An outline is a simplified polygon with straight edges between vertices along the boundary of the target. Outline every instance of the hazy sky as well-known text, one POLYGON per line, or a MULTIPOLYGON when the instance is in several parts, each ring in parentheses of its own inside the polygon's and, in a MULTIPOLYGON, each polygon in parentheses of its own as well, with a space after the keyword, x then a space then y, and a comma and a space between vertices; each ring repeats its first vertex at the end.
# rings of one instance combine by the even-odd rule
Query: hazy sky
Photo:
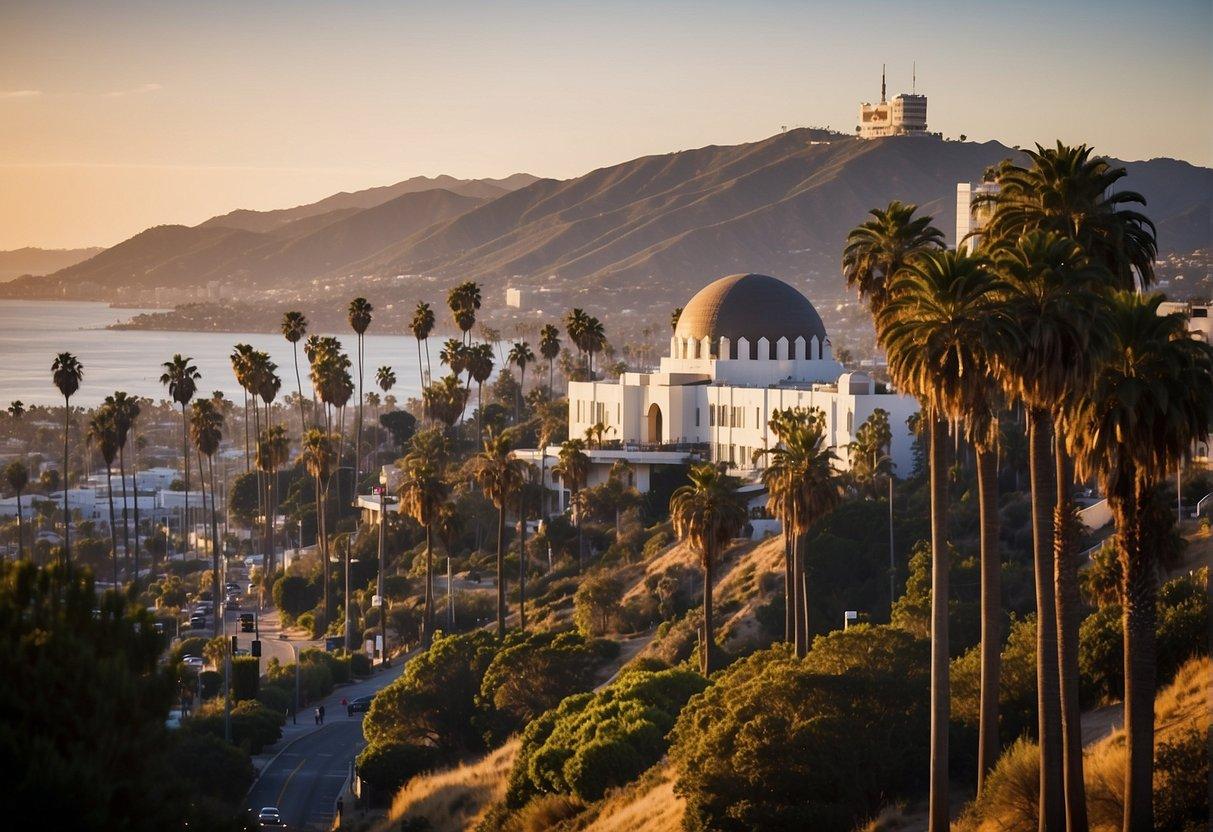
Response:
POLYGON ((929 127, 947 134, 1019 144, 1057 139, 1092 142, 1099 151, 1130 160, 1165 155, 1213 165, 1213 2, 1183 2, 1039 2, 659 2, 268 2, 73 2, 0 0, 0 248, 112 244, 154 223, 193 223, 236 207, 280 207, 416 175, 500 176, 519 171, 562 178, 645 154, 759 139, 788 126, 820 125, 853 131, 858 101, 878 98, 880 63, 888 62, 890 94, 910 89, 911 61, 918 61, 918 91, 929 94, 929 127))

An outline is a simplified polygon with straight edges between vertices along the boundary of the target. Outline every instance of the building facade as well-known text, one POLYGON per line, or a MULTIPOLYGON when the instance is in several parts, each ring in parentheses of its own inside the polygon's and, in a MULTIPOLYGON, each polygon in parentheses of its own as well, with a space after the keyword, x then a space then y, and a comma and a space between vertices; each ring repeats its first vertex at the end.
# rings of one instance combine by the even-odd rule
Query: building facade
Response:
POLYGON ((999 191, 999 186, 992 182, 984 182, 976 183, 962 182, 957 184, 956 209, 956 228, 955 247, 959 250, 973 251, 979 245, 980 237, 978 233, 988 220, 993 209, 993 204, 982 202, 982 198, 996 195, 999 191))

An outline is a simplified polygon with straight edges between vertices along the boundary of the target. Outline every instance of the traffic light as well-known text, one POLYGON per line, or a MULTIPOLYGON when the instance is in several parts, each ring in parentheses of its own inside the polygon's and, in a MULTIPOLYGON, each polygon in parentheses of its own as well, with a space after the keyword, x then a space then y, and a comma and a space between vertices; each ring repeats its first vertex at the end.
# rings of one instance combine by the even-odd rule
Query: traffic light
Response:
POLYGON ((232 655, 236 653, 238 649, 238 636, 234 635, 231 638, 231 649, 232 655))
POLYGON ((259 658, 261 655, 261 642, 258 638, 251 641, 251 656, 259 658))

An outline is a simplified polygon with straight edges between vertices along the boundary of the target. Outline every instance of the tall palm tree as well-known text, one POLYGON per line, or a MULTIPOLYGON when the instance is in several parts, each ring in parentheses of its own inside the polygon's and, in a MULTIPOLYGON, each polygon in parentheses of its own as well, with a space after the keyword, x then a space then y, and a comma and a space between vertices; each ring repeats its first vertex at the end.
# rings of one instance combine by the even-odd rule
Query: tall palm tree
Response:
POLYGON ((21 499, 22 493, 29 481, 29 472, 25 465, 19 460, 14 460, 5 467, 3 474, 5 481, 10 489, 15 492, 17 503, 18 533, 18 556, 21 561, 25 558, 23 513, 21 499))
POLYGON ((397 378, 392 368, 385 365, 378 368, 376 372, 376 382, 385 395, 393 388, 397 381, 397 378))
POLYGON ((429 383, 432 376, 428 348, 428 339, 434 328, 436 321, 434 312, 429 303, 418 302, 410 321, 409 328, 417 341, 418 357, 419 380, 422 387, 429 383), (426 355, 426 369, 423 374, 421 367, 421 356, 423 343, 426 355))
POLYGON ((510 442, 504 434, 491 435, 484 443, 483 451, 474 458, 472 471, 476 482, 498 511, 497 542, 497 627, 499 639, 504 639, 506 610, 505 533, 505 516, 508 507, 522 487, 524 480, 524 462, 512 457, 510 442))
POLYGON ((254 351, 251 345, 241 343, 234 346, 230 359, 234 374, 242 389, 244 400, 244 427, 245 439, 246 473, 251 470, 251 441, 249 427, 249 393, 253 389, 252 372, 252 356, 254 351))
POLYGON ((301 382, 298 359, 298 343, 307 334, 308 322, 306 316, 300 311, 289 311, 284 314, 281 326, 282 334, 292 345, 295 372, 297 381, 297 393, 299 397, 299 404, 301 431, 306 430, 307 425, 304 413, 301 382))
POLYGON ((70 511, 68 501, 68 492, 70 481, 68 465, 69 459, 69 439, 71 415, 70 399, 78 390, 84 374, 81 362, 70 352, 62 352, 57 355, 52 364, 52 380, 64 399, 64 460, 62 484, 63 490, 64 535, 63 560, 65 564, 70 562, 70 511))
POLYGON ((24 403, 20 400, 13 400, 6 409, 7 412, 12 419, 19 420, 25 415, 26 409, 24 403))
POLYGON ((551 324, 545 324, 540 331, 539 340, 540 355, 549 363, 549 376, 548 395, 549 399, 554 399, 554 363, 560 352, 561 346, 561 341, 558 328, 551 324))
POLYGON ((184 471, 184 514, 182 552, 183 557, 188 545, 190 516, 189 511, 189 456, 187 444, 188 419, 186 408, 194 397, 201 374, 192 363, 192 359, 175 354, 171 360, 163 364, 164 372, 160 378, 160 383, 167 386, 171 399, 181 406, 182 420, 182 451, 184 471))
POLYGON ((455 375, 446 375, 440 380, 427 386, 422 393, 424 409, 427 418, 435 419, 444 424, 449 432, 457 421, 461 419, 467 404, 468 395, 467 391, 455 375))
MULTIPOLYGON (((218 451, 222 437, 224 418, 220 410, 211 399, 201 399, 193 403, 190 424, 191 437, 199 455, 207 460, 210 475, 211 505, 209 517, 212 563, 212 586, 215 605, 214 636, 220 636, 223 619, 223 614, 219 605, 222 589, 220 574, 220 543, 218 535, 218 514, 215 503, 216 495, 214 469, 214 455, 218 451)), ((199 477, 202 482, 203 508, 205 513, 206 497, 206 472, 199 470, 199 477)))
POLYGON ((491 377, 494 366, 493 345, 487 342, 473 345, 471 349, 471 355, 469 363, 469 371, 472 378, 478 385, 477 442, 481 442, 482 437, 484 412, 483 395, 483 385, 491 377))
POLYGON ((328 483, 336 465, 335 439, 333 435, 312 427, 302 437, 298 462, 303 465, 314 481, 314 487, 317 533, 317 548, 322 572, 324 599, 324 627, 327 628, 331 610, 330 595, 330 576, 325 499, 328 483))
POLYGON ((843 272, 848 284, 866 298, 873 315, 877 315, 889 299, 891 283, 902 269, 924 253, 944 248, 944 233, 932 225, 933 218, 928 215, 915 216, 917 205, 893 201, 884 209, 874 209, 869 212, 872 218, 851 231, 847 238, 842 264, 843 272))
POLYGON ((1078 396, 1067 438, 1081 475, 1098 477, 1116 521, 1116 541, 1122 581, 1125 680, 1124 719, 1127 752, 1123 830, 1153 829, 1153 766, 1154 744, 1156 557, 1159 541, 1141 533, 1143 502, 1196 441, 1205 440, 1213 413, 1213 348, 1189 336, 1182 315, 1158 315, 1161 295, 1140 296, 1121 291, 1111 298, 1109 317, 1111 344, 1108 359, 1098 370, 1091 385, 1078 396))
MULTIPOLYGON (((128 518, 128 499, 125 457, 125 450, 140 412, 140 407, 136 399, 121 391, 116 391, 113 395, 106 397, 105 404, 113 412, 118 447, 120 478, 122 485, 124 551, 128 560, 131 555, 131 547, 128 518)), ((137 570, 138 556, 138 529, 136 520, 136 534, 134 558, 137 570)), ((132 487, 136 473, 133 459, 132 472, 132 487)), ((137 509, 138 492, 137 487, 133 487, 136 504, 137 509)))
POLYGON ((516 424, 520 417, 520 405, 525 386, 525 374, 527 365, 535 361, 535 355, 527 341, 522 341, 513 344, 507 357, 508 363, 519 368, 520 373, 519 390, 515 403, 514 419, 516 424))
POLYGON ((786 518, 792 541, 793 566, 786 598, 793 612, 793 635, 796 653, 801 658, 807 653, 809 640, 806 574, 803 538, 813 524, 836 507, 841 499, 841 482, 833 467, 836 456, 825 444, 824 413, 815 408, 783 411, 772 417, 771 426, 780 441, 777 446, 765 452, 771 456, 771 462, 762 475, 771 495, 772 507, 786 518))
POLYGON ((1008 354, 1002 377, 1008 396, 1022 400, 1027 408, 1030 488, 1032 497, 1034 565, 1037 592, 1038 706, 1041 764, 1041 829, 1059 828, 1068 821, 1085 828, 1085 796, 1082 784, 1082 748, 1077 691, 1077 629, 1070 638, 1059 638, 1059 630, 1078 613, 1076 553, 1067 538, 1070 521, 1068 465, 1059 442, 1049 440, 1053 412, 1063 414, 1076 395, 1088 386, 1106 344, 1102 271, 1091 264, 1074 241, 1048 232, 1034 231, 995 251, 1006 306, 1021 334, 1016 348, 1008 354))
POLYGON ((290 444, 286 428, 280 424, 275 424, 264 429, 258 439, 256 454, 256 466, 263 475, 266 483, 265 494, 266 507, 263 525, 266 551, 269 553, 266 565, 268 575, 274 574, 276 567, 276 549, 274 539, 274 518, 276 514, 277 492, 277 472, 288 461, 290 444))
POLYGON ((565 330, 571 342, 577 347, 579 364, 584 357, 586 329, 588 325, 589 315, 580 308, 574 308, 566 314, 564 320, 565 330))
POLYGON ((96 446, 106 466, 107 494, 111 543, 111 552, 114 587, 118 588, 118 566, 117 537, 112 485, 112 468, 117 455, 117 433, 113 410, 105 406, 96 409, 87 426, 86 437, 89 443, 96 446))
POLYGON ((357 357, 358 373, 355 454, 354 480, 355 494, 360 479, 363 444, 362 440, 364 396, 363 391, 365 334, 372 321, 373 305, 363 297, 357 297, 350 302, 348 309, 348 320, 357 337, 357 357))
POLYGON ((590 458, 584 453, 585 445, 581 439, 571 438, 562 443, 557 462, 553 468, 553 473, 561 479, 564 485, 570 492, 570 502, 574 524, 578 531, 578 569, 582 570, 583 546, 579 495, 587 480, 590 467, 590 458))
POLYGON ((722 550, 745 525, 747 516, 746 505, 737 492, 738 481, 724 473, 722 467, 709 463, 700 463, 692 466, 688 475, 690 482, 676 489, 670 500, 670 514, 676 536, 687 544, 699 555, 703 572, 703 620, 701 632, 700 668, 703 675, 709 676, 713 670, 714 635, 713 630, 713 575, 715 562, 722 550))
POLYGON ((422 643, 427 649, 432 642, 434 627, 433 558, 433 529, 441 508, 447 501, 450 489, 443 476, 443 465, 447 452, 445 436, 440 430, 434 429, 414 435, 412 449, 403 460, 404 475, 400 485, 401 509, 424 528, 426 537, 426 568, 422 643))
POLYGON ((876 319, 888 357, 890 376, 901 389, 919 398, 929 421, 932 534, 932 603, 931 626, 932 656, 931 706, 932 719, 929 826, 935 832, 948 829, 948 716, 949 712, 948 659, 949 554, 947 549, 946 422, 963 419, 986 389, 985 374, 991 356, 1002 355, 1006 343, 1015 337, 1014 320, 1002 309, 998 285, 983 257, 949 251, 930 251, 913 258, 886 286, 887 297, 876 319))

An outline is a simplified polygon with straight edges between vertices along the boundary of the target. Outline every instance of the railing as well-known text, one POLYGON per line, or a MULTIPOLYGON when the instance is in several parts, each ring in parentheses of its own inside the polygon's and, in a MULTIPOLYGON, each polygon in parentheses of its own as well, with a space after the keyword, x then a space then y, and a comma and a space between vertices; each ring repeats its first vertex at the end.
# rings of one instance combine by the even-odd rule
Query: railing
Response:
POLYGON ((1210 493, 1201 498, 1196 504, 1195 509, 1192 514, 1193 519, 1200 516, 1203 509, 1210 500, 1213 499, 1213 493, 1210 493))

